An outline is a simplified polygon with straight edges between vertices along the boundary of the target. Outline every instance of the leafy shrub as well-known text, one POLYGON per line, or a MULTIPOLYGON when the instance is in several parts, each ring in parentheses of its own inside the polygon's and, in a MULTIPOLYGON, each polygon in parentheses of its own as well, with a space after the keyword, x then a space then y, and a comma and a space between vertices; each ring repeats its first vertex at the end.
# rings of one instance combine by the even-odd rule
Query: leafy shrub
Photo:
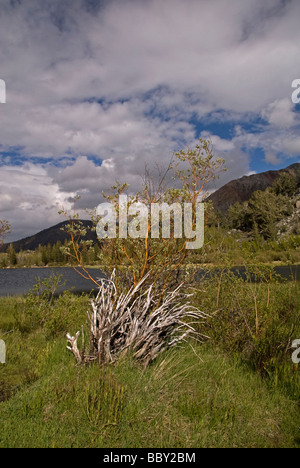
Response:
POLYGON ((15 325, 21 332, 31 332, 36 329, 40 328, 44 329, 48 337, 53 337, 62 332, 66 332, 68 328, 79 323, 84 315, 84 312, 88 302, 88 298, 83 295, 79 298, 74 295, 69 291, 65 291, 58 296, 57 291, 61 285, 61 275, 54 275, 43 281, 39 278, 35 286, 25 297, 21 307, 19 303, 14 311, 15 325))
POLYGON ((247 281, 235 276, 232 272, 226 270, 216 273, 214 277, 206 280, 203 286, 206 295, 198 293, 198 305, 204 310, 210 310, 215 303, 215 312, 211 313, 211 317, 206 321, 207 333, 216 345, 231 353, 242 355, 244 360, 253 368, 259 371, 261 375, 279 379, 282 385, 289 389, 293 396, 299 395, 299 376, 293 370, 291 359, 291 342, 300 335, 300 321, 299 316, 300 294, 298 282, 285 282, 279 281, 272 268, 255 268, 246 270, 247 281))

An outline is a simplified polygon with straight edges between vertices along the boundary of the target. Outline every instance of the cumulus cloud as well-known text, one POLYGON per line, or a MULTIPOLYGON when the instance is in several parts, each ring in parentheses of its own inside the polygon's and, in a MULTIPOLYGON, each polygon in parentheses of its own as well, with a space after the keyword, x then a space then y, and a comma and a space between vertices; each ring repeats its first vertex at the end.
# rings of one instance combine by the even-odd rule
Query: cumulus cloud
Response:
POLYGON ((283 99, 277 100, 268 105, 267 108, 263 109, 261 114, 263 118, 267 120, 270 124, 276 127, 283 128, 288 128, 293 126, 297 123, 296 118, 296 114, 294 111, 294 107, 292 101, 288 97, 283 99))
POLYGON ((58 213, 63 207, 70 210, 71 206, 69 196, 75 196, 75 192, 64 192, 60 190, 58 184, 54 182, 52 177, 48 175, 46 168, 41 165, 26 163, 21 166, 9 166, 1 167, 1 181, 0 196, 1 218, 9 220, 12 226, 12 234, 9 240, 16 240, 25 235, 31 235, 42 229, 62 221, 58 213))
POLYGON ((24 235, 57 219, 55 213, 57 203, 67 202, 76 192, 82 195, 81 206, 91 207, 98 201, 101 191, 119 179, 128 181, 133 189, 137 188, 146 164, 156 163, 167 164, 173 151, 193 145, 201 135, 210 137, 217 154, 224 156, 229 170, 219 184, 250 172, 250 151, 261 147, 269 164, 278 164, 300 154, 298 117, 290 98, 292 81, 298 76, 300 30, 299 26, 300 2, 296 0, 249 0, 245 3, 238 0, 163 0, 64 0, 45 0, 41 3, 34 0, 8 0, 1 3, 0 53, 1 75, 7 86, 7 104, 0 109, 1 216, 12 218, 16 235, 24 235), (204 126, 235 121, 236 127, 230 136, 218 135, 216 131, 206 130, 204 126), (246 125, 255 117, 265 121, 255 132, 246 125), (7 176, 14 180, 13 189, 5 181, 7 176), (29 214, 34 211, 39 214, 35 218, 29 214), (52 214, 44 217, 46 209, 52 214))

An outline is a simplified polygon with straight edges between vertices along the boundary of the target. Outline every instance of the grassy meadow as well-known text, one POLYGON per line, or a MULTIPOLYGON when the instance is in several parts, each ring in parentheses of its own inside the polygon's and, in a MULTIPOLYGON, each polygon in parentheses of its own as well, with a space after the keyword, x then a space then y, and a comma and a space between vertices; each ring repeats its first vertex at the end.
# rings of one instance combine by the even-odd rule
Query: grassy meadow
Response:
POLYGON ((58 297, 54 297, 51 285, 38 295, 31 293, 27 297, 0 298, 0 338, 5 341, 7 348, 7 363, 0 366, 0 447, 67 447, 145 448, 256 447, 300 447, 299 417, 300 413, 300 370, 291 361, 291 342, 300 336, 299 310, 300 304, 299 283, 292 280, 283 282, 261 267, 253 272, 258 280, 245 282, 225 270, 194 285, 195 304, 210 315, 206 322, 198 325, 200 331, 210 337, 202 344, 191 342, 166 352, 146 369, 128 356, 116 364, 103 367, 94 364, 77 366, 73 356, 66 348, 66 332, 73 334, 86 322, 86 312, 89 307, 89 296, 77 296, 67 292, 58 297))

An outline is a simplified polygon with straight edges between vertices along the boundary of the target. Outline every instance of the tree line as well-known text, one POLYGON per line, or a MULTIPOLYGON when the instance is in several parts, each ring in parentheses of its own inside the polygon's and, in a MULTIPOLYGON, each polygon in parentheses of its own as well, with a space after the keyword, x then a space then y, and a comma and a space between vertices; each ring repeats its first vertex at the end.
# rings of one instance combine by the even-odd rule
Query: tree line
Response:
MULTIPOLYGON (((263 191, 255 191, 252 195, 249 201, 242 203, 236 203, 229 208, 226 218, 227 226, 243 231, 252 231, 255 236, 261 236, 265 239, 277 240, 278 236, 278 223, 284 220, 293 214, 294 209, 300 194, 300 170, 298 174, 285 172, 281 174, 272 186, 263 191)), ((292 234, 300 234, 300 224, 298 220, 298 223, 294 225, 292 234)))
MULTIPOLYGON (((64 252, 67 241, 63 244, 59 241, 52 245, 49 243, 45 246, 39 245, 35 250, 29 251, 25 251, 21 250, 17 253, 12 242, 5 253, 0 254, 0 267, 4 268, 7 267, 24 266, 31 267, 29 266, 68 265, 69 263, 69 257, 64 252)), ((88 248, 84 248, 81 253, 81 259, 83 263, 91 265, 95 264, 99 258, 100 248, 98 244, 96 244, 88 248)))

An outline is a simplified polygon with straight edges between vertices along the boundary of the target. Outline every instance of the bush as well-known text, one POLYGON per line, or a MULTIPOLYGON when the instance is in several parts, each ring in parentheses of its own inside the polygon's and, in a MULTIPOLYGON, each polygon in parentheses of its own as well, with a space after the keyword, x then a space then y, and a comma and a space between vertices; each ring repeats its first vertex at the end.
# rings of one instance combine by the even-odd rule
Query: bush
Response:
POLYGON ((300 336, 300 321, 299 317, 300 293, 297 282, 284 282, 278 280, 272 269, 256 267, 253 271, 250 267, 247 271, 248 282, 235 276, 232 272, 224 270, 216 274, 214 278, 206 280, 204 286, 205 296, 198 292, 198 305, 204 310, 211 309, 215 302, 215 310, 205 324, 206 332, 216 344, 230 353, 242 355, 244 361, 264 377, 269 377, 287 389, 293 397, 299 394, 299 376, 293 370, 290 347, 293 340, 300 336))
POLYGON ((42 282, 39 278, 34 288, 24 297, 21 308, 19 304, 15 307, 14 315, 15 325, 21 332, 31 332, 39 328, 44 329, 47 337, 54 337, 62 332, 66 333, 69 328, 78 325, 84 316, 85 309, 88 303, 88 298, 82 295, 79 299, 69 291, 64 291, 61 295, 56 294, 58 289, 61 285, 61 275, 56 276, 54 275, 42 282))

